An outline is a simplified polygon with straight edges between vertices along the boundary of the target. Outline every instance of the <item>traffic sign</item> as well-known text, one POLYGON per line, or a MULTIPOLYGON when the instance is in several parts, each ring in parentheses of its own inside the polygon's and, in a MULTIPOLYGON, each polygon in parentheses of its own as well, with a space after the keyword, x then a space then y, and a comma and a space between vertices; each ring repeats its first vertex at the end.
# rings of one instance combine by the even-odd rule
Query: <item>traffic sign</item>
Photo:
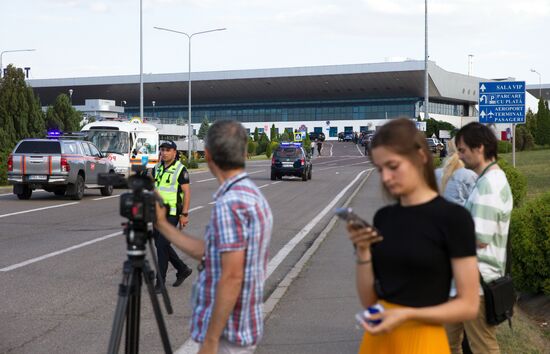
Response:
POLYGON ((495 82, 479 82, 479 123, 525 123, 525 81, 499 81, 495 82))
POLYGON ((305 139, 305 134, 302 132, 295 132, 294 135, 294 141, 300 142, 305 139))

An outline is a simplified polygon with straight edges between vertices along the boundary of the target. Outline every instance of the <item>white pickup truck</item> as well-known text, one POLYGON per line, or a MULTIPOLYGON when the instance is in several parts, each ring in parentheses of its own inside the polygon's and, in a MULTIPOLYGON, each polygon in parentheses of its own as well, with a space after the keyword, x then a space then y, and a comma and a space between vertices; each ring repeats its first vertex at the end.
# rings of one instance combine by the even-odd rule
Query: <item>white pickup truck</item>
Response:
POLYGON ((58 196, 68 195, 71 199, 79 200, 83 197, 85 188, 95 188, 100 189, 102 195, 107 196, 112 194, 113 186, 104 186, 98 185, 98 173, 115 173, 115 169, 111 161, 102 155, 95 145, 87 141, 69 140, 25 139, 18 143, 8 158, 8 182, 13 185, 13 193, 17 195, 19 199, 30 199, 33 190, 41 188, 58 196))

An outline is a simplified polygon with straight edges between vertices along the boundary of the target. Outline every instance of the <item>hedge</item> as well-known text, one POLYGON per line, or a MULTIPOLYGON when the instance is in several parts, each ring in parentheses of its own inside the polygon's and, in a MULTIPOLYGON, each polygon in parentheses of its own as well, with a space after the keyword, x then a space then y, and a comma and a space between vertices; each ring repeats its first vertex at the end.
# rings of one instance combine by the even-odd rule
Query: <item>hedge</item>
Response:
POLYGON ((506 141, 498 140, 498 153, 500 154, 504 153, 508 153, 512 152, 512 143, 508 141, 506 141))
POLYGON ((535 199, 528 202, 522 207, 513 210, 511 219, 509 235, 510 239, 511 253, 510 257, 512 261, 511 266, 515 286, 517 290, 535 294, 543 293, 550 296, 550 191, 546 193, 535 199))
POLYGON ((504 159, 500 158, 498 161, 498 164, 505 173, 511 189, 513 197, 513 201, 514 207, 520 206, 527 193, 527 180, 525 176, 519 172, 519 170, 515 168, 511 165, 504 159))

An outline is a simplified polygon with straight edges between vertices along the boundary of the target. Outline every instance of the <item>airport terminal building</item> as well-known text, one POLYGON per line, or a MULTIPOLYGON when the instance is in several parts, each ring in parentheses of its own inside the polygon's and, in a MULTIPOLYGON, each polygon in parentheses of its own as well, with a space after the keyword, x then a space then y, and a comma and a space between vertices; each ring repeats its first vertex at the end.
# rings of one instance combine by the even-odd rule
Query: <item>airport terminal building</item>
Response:
MULTIPOLYGON (((307 67, 201 72, 192 73, 192 127, 196 132, 205 117, 211 122, 220 119, 234 119, 240 121, 252 132, 257 126, 260 131, 268 131, 273 123, 280 133, 285 129, 297 129, 305 125, 309 131, 324 131, 328 139, 335 139, 340 131, 372 131, 389 119, 396 117, 423 117, 424 91, 424 61, 410 61, 307 67)), ((39 96, 43 105, 52 104, 58 94, 72 92, 72 102, 76 107, 97 118, 112 119, 113 111, 126 119, 139 116, 139 75, 28 80, 29 84, 39 96), (94 109, 86 108, 86 99, 101 102, 115 101, 94 109)), ((188 73, 183 73, 144 75, 144 115, 146 120, 160 127, 161 134, 174 137, 187 135, 188 103, 188 73)), ((429 113, 431 118, 447 121, 458 127, 477 119, 478 83, 486 79, 446 71, 433 62, 429 62, 429 113)))

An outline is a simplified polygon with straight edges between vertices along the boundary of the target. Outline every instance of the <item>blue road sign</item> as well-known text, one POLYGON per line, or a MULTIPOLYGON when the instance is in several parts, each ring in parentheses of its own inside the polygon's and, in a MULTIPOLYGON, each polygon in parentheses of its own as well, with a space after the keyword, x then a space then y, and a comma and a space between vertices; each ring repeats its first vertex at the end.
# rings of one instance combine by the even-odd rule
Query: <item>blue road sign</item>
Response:
POLYGON ((510 81, 506 82, 503 81, 499 82, 479 82, 479 119, 480 123, 525 123, 525 81, 510 81))

